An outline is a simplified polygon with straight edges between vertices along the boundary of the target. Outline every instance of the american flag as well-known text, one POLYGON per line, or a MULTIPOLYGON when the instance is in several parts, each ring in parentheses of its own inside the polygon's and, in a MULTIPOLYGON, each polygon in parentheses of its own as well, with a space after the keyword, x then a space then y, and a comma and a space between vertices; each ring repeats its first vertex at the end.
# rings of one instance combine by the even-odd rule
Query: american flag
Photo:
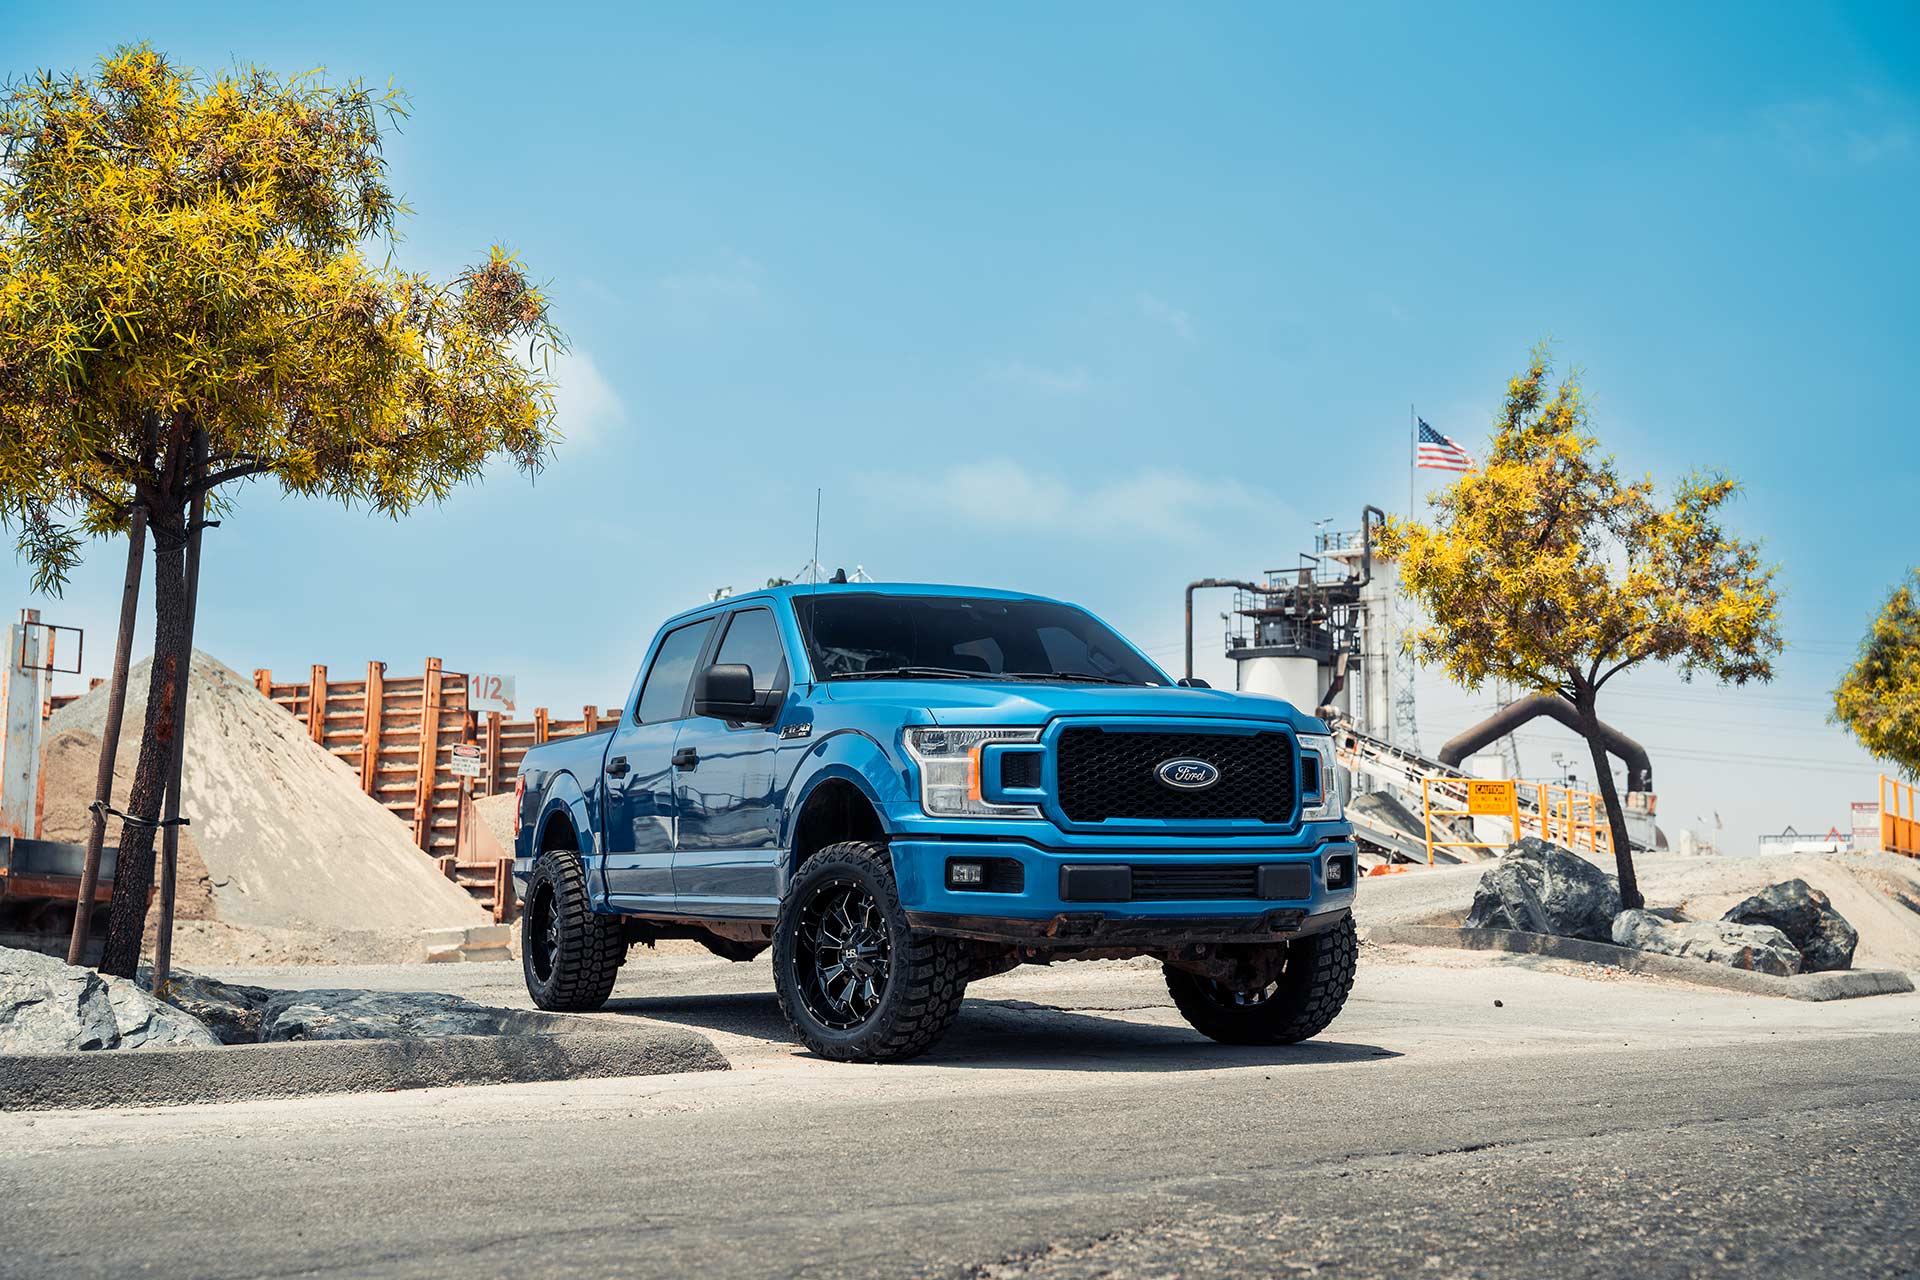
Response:
POLYGON ((1417 468, 1436 469, 1462 472, 1471 471, 1474 465, 1473 459, 1456 443, 1430 426, 1424 419, 1418 419, 1416 462, 1417 468))

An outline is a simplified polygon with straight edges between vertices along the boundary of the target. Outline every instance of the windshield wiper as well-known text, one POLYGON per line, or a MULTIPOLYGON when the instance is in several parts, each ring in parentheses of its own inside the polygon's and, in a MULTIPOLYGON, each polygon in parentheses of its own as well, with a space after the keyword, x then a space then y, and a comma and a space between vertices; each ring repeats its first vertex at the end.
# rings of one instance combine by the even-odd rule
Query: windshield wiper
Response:
POLYGON ((1132 686, 1138 682, 1117 677, 1083 672, 1056 672, 1013 672, 1005 673, 1006 678, 1073 681, 1132 686))
POLYGON ((834 672, 829 676, 832 680, 870 678, 952 678, 985 679, 990 677, 987 673, 971 670, 932 666, 900 666, 887 668, 871 668, 858 671, 834 672))

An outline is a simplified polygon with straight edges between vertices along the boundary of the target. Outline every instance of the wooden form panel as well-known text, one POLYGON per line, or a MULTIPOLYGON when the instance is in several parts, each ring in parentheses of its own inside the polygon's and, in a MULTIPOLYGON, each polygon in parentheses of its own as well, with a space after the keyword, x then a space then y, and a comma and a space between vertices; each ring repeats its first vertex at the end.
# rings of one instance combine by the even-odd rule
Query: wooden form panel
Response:
POLYGON ((462 826, 473 820, 463 797, 482 797, 511 790, 522 756, 535 743, 591 732, 618 720, 620 707, 585 707, 579 719, 554 719, 543 706, 527 721, 509 721, 492 712, 479 717, 468 710, 468 681, 463 674, 444 671, 441 659, 429 658, 419 676, 392 676, 380 661, 369 661, 364 676, 334 680, 324 665, 314 665, 302 681, 277 681, 268 669, 255 670, 254 681, 261 694, 300 720, 314 740, 355 771, 363 790, 408 825, 415 844, 436 858, 444 871, 492 910, 497 921, 512 918, 511 864, 494 859, 468 864, 462 826), (483 746, 486 768, 477 780, 455 777, 451 765, 454 746, 469 743, 483 746))

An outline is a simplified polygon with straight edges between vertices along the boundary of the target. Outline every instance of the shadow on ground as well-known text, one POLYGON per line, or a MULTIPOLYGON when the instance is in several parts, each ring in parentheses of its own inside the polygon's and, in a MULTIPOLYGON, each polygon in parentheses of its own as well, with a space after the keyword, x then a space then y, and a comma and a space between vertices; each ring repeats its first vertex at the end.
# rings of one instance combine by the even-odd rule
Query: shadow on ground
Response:
MULTIPOLYGON (((928 1054, 914 1062, 989 1070, 1077 1070, 1099 1072, 1201 1071, 1240 1066, 1298 1066, 1384 1060, 1401 1054, 1378 1046, 1322 1038, 1291 1046, 1257 1047, 1219 1045, 1182 1026, 1161 1026, 1064 1010, 1017 1000, 968 999, 953 1027, 928 1054)), ((746 1036, 799 1048, 772 992, 615 998, 604 1007, 607 1013, 632 1015, 701 1030, 746 1036)))

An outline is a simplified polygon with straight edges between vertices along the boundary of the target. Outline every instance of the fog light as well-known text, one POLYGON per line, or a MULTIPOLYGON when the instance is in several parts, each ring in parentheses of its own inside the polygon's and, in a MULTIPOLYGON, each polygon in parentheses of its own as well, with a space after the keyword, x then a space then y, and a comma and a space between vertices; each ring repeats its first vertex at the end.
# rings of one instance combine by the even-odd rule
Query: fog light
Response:
POLYGON ((1325 875, 1326 885, 1329 890, 1337 890, 1351 887, 1353 883, 1354 862, 1351 855, 1339 855, 1328 858, 1325 875))
POLYGON ((977 862, 949 861, 948 866, 948 887, 968 887, 981 885, 984 881, 984 866, 977 862))

